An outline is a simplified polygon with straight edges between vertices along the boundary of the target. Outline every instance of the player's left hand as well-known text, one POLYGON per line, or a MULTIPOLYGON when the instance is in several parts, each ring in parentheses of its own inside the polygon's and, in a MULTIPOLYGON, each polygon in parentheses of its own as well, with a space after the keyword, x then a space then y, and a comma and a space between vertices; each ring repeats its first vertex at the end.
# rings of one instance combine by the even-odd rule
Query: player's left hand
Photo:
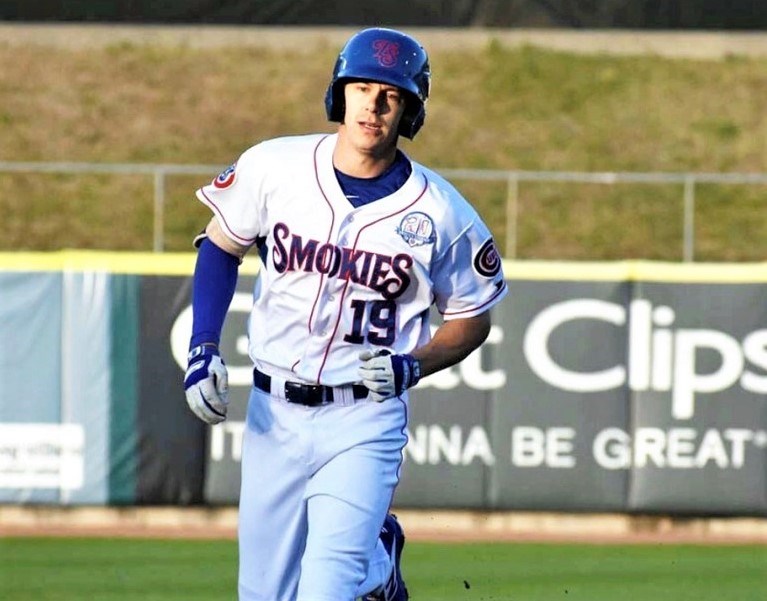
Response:
POLYGON ((417 384, 420 378, 420 362, 411 355, 407 354, 393 354, 385 350, 375 352, 366 350, 360 353, 359 358, 363 363, 357 371, 363 383, 371 392, 370 397, 377 402, 401 395, 405 390, 417 384))
POLYGON ((188 356, 188 366, 185 376, 184 385, 187 403, 192 411, 203 421, 209 424, 218 424, 226 419, 228 404, 228 374, 227 369, 216 347, 205 343, 191 349, 188 356))

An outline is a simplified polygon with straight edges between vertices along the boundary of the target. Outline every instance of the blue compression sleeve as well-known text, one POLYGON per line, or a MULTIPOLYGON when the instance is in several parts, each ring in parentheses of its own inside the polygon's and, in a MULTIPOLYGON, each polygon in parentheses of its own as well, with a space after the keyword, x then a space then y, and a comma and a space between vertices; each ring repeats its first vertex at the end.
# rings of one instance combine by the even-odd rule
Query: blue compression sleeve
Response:
POLYGON ((239 263, 238 258, 224 251, 206 238, 202 241, 198 253, 193 281, 193 324, 190 349, 204 342, 212 342, 218 344, 226 315, 234 294, 237 280, 239 263))

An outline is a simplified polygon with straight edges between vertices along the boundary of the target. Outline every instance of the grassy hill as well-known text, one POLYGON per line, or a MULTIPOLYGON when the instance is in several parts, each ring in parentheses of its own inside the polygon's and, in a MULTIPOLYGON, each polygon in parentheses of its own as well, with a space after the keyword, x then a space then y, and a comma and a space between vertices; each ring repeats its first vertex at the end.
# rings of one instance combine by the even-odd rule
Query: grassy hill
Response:
MULTIPOLYGON (((426 125, 415 141, 402 144, 410 155, 436 169, 467 168, 515 170, 709 172, 767 173, 767 60, 735 57, 718 61, 597 55, 587 56, 530 48, 509 49, 493 42, 483 49, 432 52, 433 84, 426 125)), ((249 48, 202 49, 121 44, 101 48, 77 49, 0 45, 0 161, 89 161, 228 165, 251 144, 270 136, 334 129, 325 119, 323 97, 337 49, 319 46, 313 53, 249 48)), ((522 183, 519 189, 518 258, 566 259, 681 258, 682 190, 680 185, 622 184, 522 183)), ((152 246, 152 180, 147 176, 0 174, 0 209, 6 217, 5 235, 0 238, 0 250, 79 248, 150 250, 152 246)), ((704 185, 696 187, 696 260, 763 260, 767 255, 766 186, 704 185)), ((166 249, 183 251, 209 216, 192 194, 209 176, 177 176, 167 180, 166 249)), ((506 184, 453 180, 483 214, 504 248, 506 184)))

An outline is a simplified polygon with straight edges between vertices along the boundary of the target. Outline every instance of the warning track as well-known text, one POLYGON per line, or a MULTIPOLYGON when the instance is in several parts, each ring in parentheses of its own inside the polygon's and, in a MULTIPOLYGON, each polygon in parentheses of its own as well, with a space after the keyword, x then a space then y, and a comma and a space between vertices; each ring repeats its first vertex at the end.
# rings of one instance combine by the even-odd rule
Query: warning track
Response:
MULTIPOLYGON (((394 509, 410 540, 445 542, 561 542, 607 544, 767 544, 767 518, 676 518, 668 516, 633 516, 618 514, 569 514, 530 512, 490 512, 394 509)), ((0 506, 0 536, 136 537, 141 538, 194 538, 209 539, 236 538, 237 508, 186 508, 164 507, 118 508, 77 507, 73 508, 0 506)))

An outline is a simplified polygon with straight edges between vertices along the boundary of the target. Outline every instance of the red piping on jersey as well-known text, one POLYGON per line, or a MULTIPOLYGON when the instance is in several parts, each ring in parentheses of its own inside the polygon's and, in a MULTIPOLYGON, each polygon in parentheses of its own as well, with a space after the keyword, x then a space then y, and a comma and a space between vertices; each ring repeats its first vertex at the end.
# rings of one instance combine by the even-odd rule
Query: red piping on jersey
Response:
POLYGON ((216 204, 209 196, 205 194, 204 189, 200 188, 200 192, 205 198, 209 204, 209 205, 219 217, 223 223, 227 231, 232 237, 237 239, 248 245, 252 244, 256 239, 258 237, 250 238, 245 238, 234 233, 231 228, 228 224, 223 214, 216 204))
MULTIPOLYGON (((331 214, 331 222, 326 241, 326 245, 329 243, 335 220, 335 213, 333 207, 321 186, 319 178, 319 171, 317 163, 317 154, 320 146, 329 136, 324 136, 315 146, 313 158, 315 173, 315 177, 318 187, 330 210, 331 214)), ((321 274, 317 291, 312 307, 307 325, 308 332, 312 333, 312 325, 314 318, 314 314, 320 297, 322 292, 322 285, 326 274, 321 274)))
POLYGON ((449 316, 460 315, 464 313, 474 312, 481 309, 487 305, 492 302, 503 292, 507 289, 507 285, 505 281, 502 287, 498 289, 496 293, 489 299, 481 305, 472 308, 459 311, 451 312, 447 311, 442 315, 449 316))
MULTIPOLYGON (((363 226, 359 231, 354 241, 352 248, 353 253, 356 249, 360 238, 363 231, 379 222, 392 217, 409 209, 415 205, 423 196, 428 188, 428 180, 424 174, 424 186, 422 190, 414 200, 406 206, 393 213, 384 216, 363 226)), ((342 307, 350 281, 351 280, 347 279, 344 285, 339 301, 339 311, 330 341, 326 347, 317 377, 319 383, 322 372, 327 361, 332 344, 338 330, 341 319, 341 314, 340 307, 342 307)))

